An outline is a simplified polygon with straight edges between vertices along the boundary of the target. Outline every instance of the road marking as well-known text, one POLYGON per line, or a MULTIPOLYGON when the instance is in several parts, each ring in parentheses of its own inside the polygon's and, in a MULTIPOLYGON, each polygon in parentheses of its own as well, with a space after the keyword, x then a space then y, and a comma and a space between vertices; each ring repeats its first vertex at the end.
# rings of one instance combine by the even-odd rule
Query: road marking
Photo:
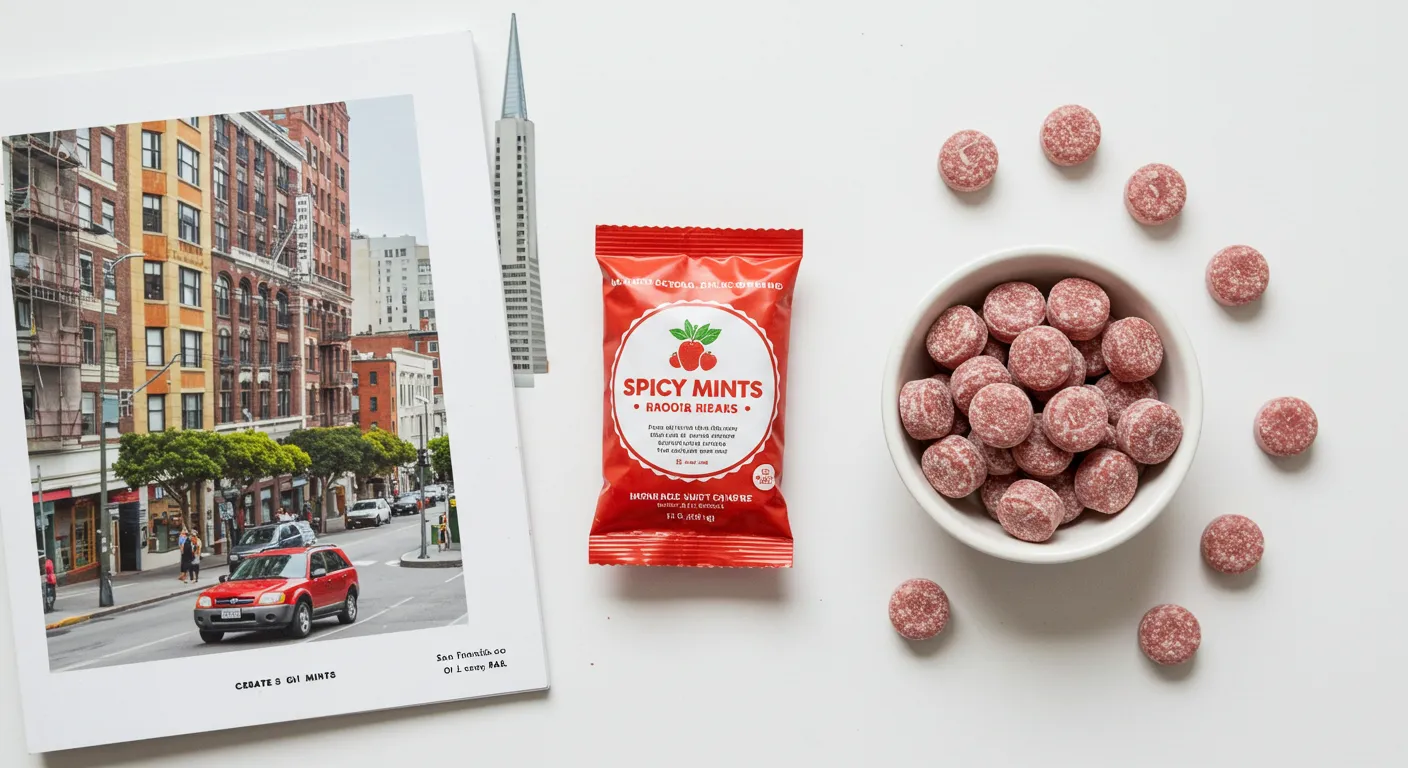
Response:
POLYGON ((446 625, 447 626, 452 626, 467 618, 468 612, 457 618, 446 625))
POLYGON ((399 560, 393 560, 391 561, 386 561, 383 565, 392 566, 399 566, 400 562, 399 560))
POLYGON ((61 668, 57 671, 61 672, 75 670, 121 655, 179 638, 189 636, 190 632, 186 631, 181 633, 101 656, 61 668))
POLYGON ((449 578, 442 583, 447 583, 463 576, 464 572, 461 570, 460 572, 449 578))
MULTIPOLYGON (((343 625, 336 629, 326 632, 314 635, 303 641, 305 643, 315 640, 324 639, 347 629, 357 626, 355 622, 354 624, 343 625)), ((414 599, 414 595, 404 599, 361 621, 364 624, 414 599)))
POLYGON ((352 565, 357 567, 361 567, 370 565, 375 564, 375 560, 367 559, 369 560, 361 560, 353 561, 352 565))

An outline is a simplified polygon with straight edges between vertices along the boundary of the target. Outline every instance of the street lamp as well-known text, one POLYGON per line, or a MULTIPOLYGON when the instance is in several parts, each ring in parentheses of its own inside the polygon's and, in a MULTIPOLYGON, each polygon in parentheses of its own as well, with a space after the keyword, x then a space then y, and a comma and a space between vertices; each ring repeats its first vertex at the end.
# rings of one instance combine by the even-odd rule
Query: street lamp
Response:
POLYGON ((423 405, 423 414, 419 431, 420 435, 421 449, 418 459, 420 479, 421 509, 421 551, 418 559, 428 559, 428 547, 425 510, 428 500, 426 493, 426 476, 425 471, 428 458, 426 451, 426 430, 429 424, 428 411, 430 400, 415 394, 414 399, 423 405))
POLYGON ((99 341, 101 352, 99 359, 100 377, 99 383, 102 408, 99 419, 100 497, 100 518, 103 524, 99 531, 99 607, 111 607, 114 603, 111 579, 111 562, 110 557, 111 543, 108 539, 111 523, 108 507, 108 487, 106 387, 107 377, 106 344, 105 334, 106 326, 107 292, 110 280, 115 287, 115 271, 117 266, 128 259, 144 256, 140 251, 123 255, 104 263, 102 295, 100 303, 100 322, 99 341))

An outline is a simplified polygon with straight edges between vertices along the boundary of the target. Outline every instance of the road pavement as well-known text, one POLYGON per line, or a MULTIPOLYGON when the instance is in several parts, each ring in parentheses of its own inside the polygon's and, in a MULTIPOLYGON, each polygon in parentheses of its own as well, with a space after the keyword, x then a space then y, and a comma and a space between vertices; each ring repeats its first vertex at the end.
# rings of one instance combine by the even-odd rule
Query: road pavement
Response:
MULTIPOLYGON (((48 631, 50 671, 67 671, 234 651, 283 643, 316 642, 466 623, 467 614, 460 568, 401 568, 400 556, 420 547, 419 515, 394 518, 390 526, 349 531, 319 538, 342 547, 357 569, 361 588, 357 621, 344 626, 332 618, 316 621, 311 635, 306 640, 293 640, 273 633, 228 634, 221 643, 207 644, 200 640, 192 617, 196 592, 48 631)), ((444 507, 442 503, 426 513, 429 520, 435 520, 444 507)), ((223 556, 204 557, 208 564, 223 563, 223 556)), ((201 581, 219 582, 203 568, 201 581)))

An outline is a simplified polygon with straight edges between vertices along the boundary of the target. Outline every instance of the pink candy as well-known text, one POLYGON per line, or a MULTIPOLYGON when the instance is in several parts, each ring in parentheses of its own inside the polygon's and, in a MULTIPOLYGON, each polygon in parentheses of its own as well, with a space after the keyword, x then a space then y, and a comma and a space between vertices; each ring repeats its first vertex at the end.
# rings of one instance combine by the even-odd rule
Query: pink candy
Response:
POLYGON ((1046 307, 1044 298, 1040 290, 1033 285, 1022 282, 1010 282, 999 285, 990 291, 984 301, 982 315, 993 337, 1002 342, 1010 343, 1023 331, 1041 324, 1045 319, 1046 307))
POLYGON ((1049 441, 1058 448, 1073 453, 1088 451, 1096 447, 1104 440, 1108 426, 1108 409, 1104 397, 1097 388, 1081 386, 1060 390, 1046 405, 1043 412, 1043 429, 1049 441))
POLYGON ((1138 639, 1141 650, 1150 660, 1161 665, 1171 665, 1183 663, 1191 659, 1199 648, 1201 640, 1201 630, 1198 622, 1191 612, 1179 605, 1165 604, 1150 609, 1143 617, 1138 628, 1138 639))
POLYGON ((1154 163, 1142 167, 1135 171, 1126 184, 1125 197, 1127 210, 1136 221, 1148 225, 1158 225, 1171 220, 1180 213, 1186 201, 1187 189, 1183 177, 1169 165, 1154 163))
POLYGON ((1300 454, 1312 445, 1318 434, 1318 419, 1313 409, 1302 399, 1291 397, 1280 397, 1267 402, 1256 414, 1254 432, 1257 443, 1263 451, 1272 456, 1285 457, 1300 454))
POLYGON ((1054 285, 1048 294, 1046 316, 1048 323, 1072 341, 1087 341, 1099 336, 1109 320, 1110 300, 1105 291, 1096 283, 1080 278, 1067 278, 1054 285))
POLYGON ((1156 400, 1144 399, 1134 403, 1127 408, 1116 426, 1116 440, 1121 451, 1140 464, 1157 464, 1167 460, 1174 452, 1181 442, 1183 431, 1180 417, 1172 407, 1156 400))
POLYGON ((1077 105, 1065 105, 1052 111, 1043 122, 1040 134, 1040 140, 1044 153, 1051 162, 1059 166, 1074 166, 1086 161, 1096 152, 1101 140, 1101 125, 1093 113, 1087 108, 1077 105))
POLYGON ((1050 538, 1065 517, 1065 506, 1057 493, 1050 488, 1036 481, 1023 479, 1013 483, 1002 496, 997 505, 997 517, 1004 530, 1016 538, 1031 542, 1042 542, 1050 538))
POLYGON ((928 378, 909 382, 902 387, 899 398, 901 422, 909 436, 917 440, 930 440, 948 435, 952 429, 954 405, 948 389, 939 379, 928 378))
POLYGON ((930 580, 917 578, 905 581, 893 592, 889 602, 889 615, 892 625, 899 634, 909 640, 926 640, 939 634, 945 628, 950 615, 950 604, 946 594, 938 584, 930 580))
POLYGON ((1031 431, 1033 412, 1030 400, 1022 390, 1013 384, 989 384, 974 396, 969 406, 968 415, 973 432, 986 444, 998 448, 1010 448, 1022 442, 1031 431))
POLYGON ((1264 257, 1253 247, 1242 245, 1235 245, 1220 250, 1209 262, 1205 277, 1207 288, 1216 301, 1226 306, 1241 306, 1256 300, 1265 292, 1269 282, 1269 267, 1264 257))
POLYGON ((1073 459, 1073 454, 1056 447, 1046 438, 1041 415, 1033 415, 1032 420, 1032 428, 1024 441, 1011 449, 1013 459, 1022 470, 1033 477, 1038 479, 1054 477, 1066 469, 1073 459))
POLYGON ((1142 399, 1158 399, 1158 391, 1151 381, 1145 380, 1127 383, 1120 381, 1111 375, 1107 375, 1096 381, 1095 385, 1105 397, 1109 412, 1109 417, 1112 424, 1116 424, 1126 408, 1132 403, 1142 399))
POLYGON ((1200 549, 1205 562, 1215 570, 1227 574, 1238 574, 1246 572, 1258 564, 1264 553, 1264 539, 1262 531, 1255 522, 1241 515, 1230 514, 1217 517, 1205 528, 1200 541, 1200 549))
POLYGON ((1073 364, 1071 342, 1058 330, 1050 326, 1037 326, 1022 331, 1014 340, 1009 350, 1008 367, 1015 378, 1024 385, 1034 390, 1049 390, 1060 386, 1071 376, 1073 364))
POLYGON ((987 476, 986 461, 973 443, 963 437, 951 435, 929 446, 922 455, 921 467, 931 486, 944 496, 951 498, 963 498, 981 487, 987 476))
POLYGON ((1151 324, 1140 318, 1131 317, 1114 321, 1105 329, 1101 346, 1105 364, 1112 375, 1121 382, 1129 383, 1149 378, 1160 368, 1163 357, 1163 346, 1158 334, 1151 324))
POLYGON ((950 188, 960 192, 971 192, 984 188, 994 179, 998 166, 998 151, 993 141, 987 135, 975 130, 963 130, 952 135, 941 147, 938 164, 941 177, 950 188))
POLYGON ((953 400, 955 405, 960 412, 967 414, 973 397, 983 388, 990 384, 1000 383, 1011 384, 1013 379, 1007 368, 994 357, 981 355, 969 359, 955 369, 950 381, 953 400))
POLYGON ((1075 492, 1081 504, 1088 508, 1109 515, 1116 514, 1125 508, 1133 498, 1138 484, 1138 471, 1134 462, 1130 457, 1118 451, 1101 448, 1090 452, 1080 464, 1075 475, 1075 492))
POLYGON ((945 310, 933 324, 926 338, 926 348, 932 358, 941 365, 952 369, 965 361, 982 353, 988 339, 988 330, 982 318, 970 307, 959 305, 945 310))

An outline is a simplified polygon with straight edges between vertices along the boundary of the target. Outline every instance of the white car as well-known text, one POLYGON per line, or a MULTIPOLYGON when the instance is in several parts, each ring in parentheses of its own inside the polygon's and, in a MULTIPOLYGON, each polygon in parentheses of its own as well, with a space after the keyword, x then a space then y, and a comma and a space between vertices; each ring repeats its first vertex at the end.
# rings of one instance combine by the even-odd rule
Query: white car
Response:
POLYGON ((371 526, 378 527, 384 523, 391 523, 391 508, 387 501, 383 498, 368 499, 355 502, 347 514, 347 528, 371 526))
POLYGON ((435 501, 442 501, 446 499, 448 495, 446 486, 442 485, 430 485, 426 487, 427 498, 428 497, 435 501))

